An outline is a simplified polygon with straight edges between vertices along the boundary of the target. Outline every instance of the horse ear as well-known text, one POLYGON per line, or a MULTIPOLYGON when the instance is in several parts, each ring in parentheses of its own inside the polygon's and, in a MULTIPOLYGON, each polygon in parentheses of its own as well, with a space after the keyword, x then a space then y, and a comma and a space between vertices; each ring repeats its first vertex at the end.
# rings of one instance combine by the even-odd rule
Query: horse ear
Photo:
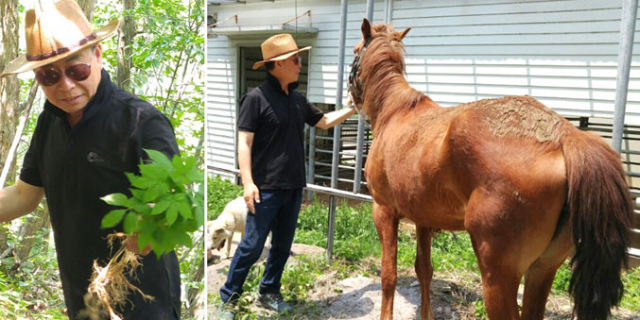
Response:
POLYGON ((363 22, 361 28, 363 36, 364 39, 366 40, 370 38, 372 34, 372 28, 370 23, 368 19, 364 17, 363 22))
POLYGON ((407 34, 411 29, 410 27, 406 29, 400 33, 400 40, 402 40, 407 34))

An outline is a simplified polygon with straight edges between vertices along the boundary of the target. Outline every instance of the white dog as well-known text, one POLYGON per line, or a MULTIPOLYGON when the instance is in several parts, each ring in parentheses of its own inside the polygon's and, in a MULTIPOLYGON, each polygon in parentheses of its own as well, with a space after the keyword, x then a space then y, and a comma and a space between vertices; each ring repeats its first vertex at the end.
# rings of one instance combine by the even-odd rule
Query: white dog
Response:
POLYGON ((212 250, 214 249, 221 250, 225 243, 227 243, 227 253, 221 257, 221 259, 230 258, 231 244, 234 232, 241 232, 241 239, 244 235, 244 234, 248 209, 245 201, 243 197, 240 197, 233 200, 226 205, 223 211, 216 220, 207 222, 207 234, 208 243, 207 248, 208 258, 212 257, 212 250))

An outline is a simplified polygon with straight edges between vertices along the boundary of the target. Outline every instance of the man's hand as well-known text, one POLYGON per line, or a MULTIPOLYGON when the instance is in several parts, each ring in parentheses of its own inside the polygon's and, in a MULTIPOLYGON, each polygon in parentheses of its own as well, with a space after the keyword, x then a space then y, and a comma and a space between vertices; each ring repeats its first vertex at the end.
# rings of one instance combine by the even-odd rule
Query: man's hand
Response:
POLYGON ((257 187, 254 183, 248 183, 244 185, 244 194, 243 196, 248 208, 252 214, 255 214, 255 203, 260 203, 259 189, 257 187))
POLYGON ((0 189, 0 222, 7 222, 31 212, 35 210, 40 202, 44 195, 44 189, 41 187, 37 187, 24 182, 18 179, 16 183, 3 189, 0 189))
POLYGON ((342 122, 347 118, 353 114, 357 112, 356 108, 353 102, 348 102, 348 107, 343 108, 339 110, 333 111, 325 114, 315 125, 317 127, 323 129, 329 129, 342 122))
POLYGON ((148 255, 151 252, 152 248, 150 244, 148 244, 141 252, 139 249, 139 245, 137 240, 138 236, 137 233, 135 234, 127 237, 124 242, 126 249, 137 254, 144 256, 148 255))

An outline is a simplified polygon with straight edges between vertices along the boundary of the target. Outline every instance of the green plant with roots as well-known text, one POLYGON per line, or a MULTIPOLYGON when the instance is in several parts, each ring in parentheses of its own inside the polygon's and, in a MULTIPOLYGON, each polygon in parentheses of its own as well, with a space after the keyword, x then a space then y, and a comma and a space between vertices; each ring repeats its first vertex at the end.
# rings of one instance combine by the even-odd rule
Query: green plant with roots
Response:
MULTIPOLYGON (((106 214, 102 221, 101 228, 113 228, 121 223, 126 237, 137 237, 139 251, 144 253, 144 248, 149 245, 158 258, 163 254, 171 252, 179 246, 193 246, 190 234, 202 227, 204 222, 204 174, 198 169, 194 156, 183 158, 175 155, 171 161, 162 152, 144 149, 152 162, 139 164, 140 175, 125 173, 131 184, 131 197, 121 193, 110 194, 100 199, 117 208, 106 214)), ((104 268, 94 262, 94 272, 85 299, 86 308, 84 314, 90 318, 99 319, 101 315, 108 315, 113 319, 121 318, 114 310, 125 303, 128 292, 138 291, 147 299, 154 299, 150 296, 146 296, 128 281, 127 275, 132 276, 136 268, 140 265, 138 256, 122 245, 104 268)), ((110 237, 109 241, 122 237, 117 233, 110 237)))

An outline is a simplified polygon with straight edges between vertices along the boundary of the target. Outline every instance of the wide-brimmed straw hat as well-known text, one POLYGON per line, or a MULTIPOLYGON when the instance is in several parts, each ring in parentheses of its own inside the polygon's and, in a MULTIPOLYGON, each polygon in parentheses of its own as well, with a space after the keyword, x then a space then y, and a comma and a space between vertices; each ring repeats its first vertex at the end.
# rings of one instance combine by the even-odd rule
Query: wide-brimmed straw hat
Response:
POLYGON ((273 61, 284 60, 302 51, 306 51, 311 49, 311 45, 300 49, 291 35, 287 33, 275 35, 264 41, 261 46, 263 60, 256 62, 253 66, 254 70, 268 62, 273 61))
POLYGON ((8 63, 0 76, 0 78, 8 75, 22 73, 54 62, 94 45, 112 35, 118 29, 119 20, 114 20, 103 27, 93 31, 86 17, 74 0, 54 0, 54 4, 49 4, 41 10, 31 9, 25 13, 25 31, 27 47, 27 53, 8 63))

